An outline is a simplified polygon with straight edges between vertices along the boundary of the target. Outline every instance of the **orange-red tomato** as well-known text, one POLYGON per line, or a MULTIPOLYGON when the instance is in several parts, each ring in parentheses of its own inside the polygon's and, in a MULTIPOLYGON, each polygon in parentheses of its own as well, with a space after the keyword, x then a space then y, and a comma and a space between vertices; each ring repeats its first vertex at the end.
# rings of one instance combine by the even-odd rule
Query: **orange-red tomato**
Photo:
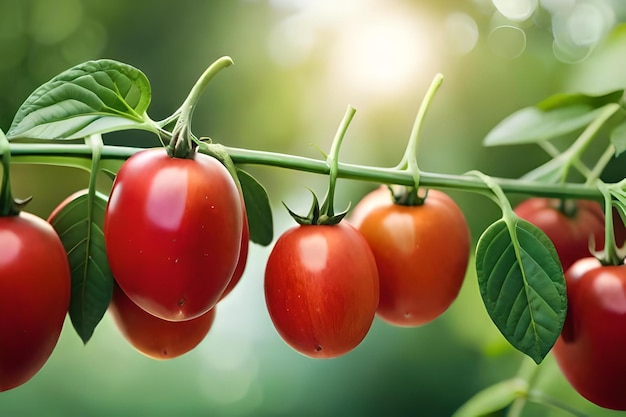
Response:
POLYGON ((38 217, 22 211, 19 215, 0 217, 0 391, 5 391, 23 384, 32 378, 45 364, 54 350, 59 338, 69 305, 71 283, 69 266, 65 250, 58 236, 50 224, 38 217))
POLYGON ((336 225, 311 225, 294 227, 285 232, 276 242, 268 259, 265 274, 265 298, 270 317, 279 334, 293 349, 307 356, 318 358, 331 358, 347 353, 356 347, 366 336, 374 319, 379 297, 379 282, 374 258, 366 242, 358 231, 343 221, 336 225))
POLYGON ((194 349, 206 336, 214 322, 215 314, 215 308, 194 319, 174 322, 161 319, 148 313, 142 309, 126 296, 119 286, 115 285, 111 304, 109 310, 118 328, 126 340, 139 352, 151 358, 161 360, 171 359, 182 355, 194 349))
POLYGON ((360 202, 355 208, 362 218, 350 219, 366 239, 375 257, 380 279, 380 300, 377 312, 382 319, 392 324, 402 326, 415 326, 425 324, 442 314, 457 297, 463 282, 469 258, 470 234, 463 213, 452 199, 444 193, 436 190, 430 190, 423 204, 414 206, 395 205, 387 192, 376 189, 362 200, 365 210, 360 202))

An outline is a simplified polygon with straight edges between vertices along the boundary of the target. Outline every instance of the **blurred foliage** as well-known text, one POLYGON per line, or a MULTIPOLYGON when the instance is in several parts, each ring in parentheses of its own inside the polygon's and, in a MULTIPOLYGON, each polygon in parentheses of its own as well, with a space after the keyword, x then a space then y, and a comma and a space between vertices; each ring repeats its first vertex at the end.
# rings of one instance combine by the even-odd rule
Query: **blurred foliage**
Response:
MULTIPOLYGON (((234 0, 157 2, 144 0, 10 0, 0 3, 0 128, 7 129, 17 108, 36 87, 67 68, 89 59, 110 58, 131 64, 145 72, 152 84, 153 100, 148 114, 154 119, 164 118, 176 109, 202 71, 219 56, 230 55, 236 63, 213 80, 194 115, 193 132, 226 145, 320 157, 316 147, 327 150, 347 103, 359 110, 346 138, 341 157, 343 161, 384 166, 395 165, 402 155, 420 100, 436 71, 445 77, 422 131, 419 161, 423 170, 457 174, 476 168, 492 176, 519 177, 548 158, 534 146, 484 148, 480 145, 486 133, 505 116, 559 91, 599 93, 626 86, 626 74, 621 70, 626 44, 626 30, 619 25, 626 13, 621 1, 450 1, 370 0, 366 1, 234 0)), ((270 249, 252 245, 248 266, 240 287, 218 307, 216 323, 206 340, 194 352, 168 362, 155 362, 136 353, 121 337, 107 315, 86 347, 67 323, 56 351, 42 371, 22 387, 0 395, 0 416, 206 416, 296 416, 448 416, 478 390, 515 374, 523 357, 508 346, 486 315, 478 293, 472 264, 459 300, 441 318, 418 329, 395 329, 377 319, 364 343, 345 357, 327 361, 310 360, 290 350, 275 333, 265 309, 262 287, 264 263, 270 249)), ((28 209, 44 217, 70 192, 87 185, 87 174, 64 168, 16 165, 13 177, 16 197, 34 196, 28 209)), ((249 170, 265 185, 275 206, 275 235, 293 225, 279 203, 284 199, 296 212, 309 201, 307 187, 323 189, 327 178, 251 166, 249 170)), ((550 358, 541 371, 540 385, 565 403, 574 404, 594 416, 614 415, 594 408, 571 390, 550 358)), ((481 196, 452 192, 466 214, 474 239, 500 214, 497 207, 481 196)), ((339 181, 337 207, 355 201, 376 185, 339 181)), ((159 144, 156 138, 141 131, 106 135, 107 143, 146 146, 159 144)), ((613 160, 606 173, 608 179, 624 178, 623 161, 613 160)), ((558 411, 530 405, 524 416, 562 416, 558 411)), ((106 189, 111 183, 103 178, 101 188, 106 189)))

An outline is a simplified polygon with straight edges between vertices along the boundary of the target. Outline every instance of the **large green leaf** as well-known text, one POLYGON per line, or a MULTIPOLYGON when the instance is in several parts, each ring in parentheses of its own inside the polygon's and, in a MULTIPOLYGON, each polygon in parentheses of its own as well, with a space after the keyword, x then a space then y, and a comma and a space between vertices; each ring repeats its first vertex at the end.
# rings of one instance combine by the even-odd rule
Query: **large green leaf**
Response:
POLYGON ((71 271, 72 288, 69 312, 70 318, 77 333, 85 344, 89 340, 108 307, 111 299, 114 280, 108 264, 105 246, 103 230, 104 217, 107 203, 107 197, 100 193, 96 192, 92 201, 88 197, 87 190, 83 190, 68 198, 70 200, 61 204, 62 208, 52 213, 50 222, 60 236, 67 253, 71 271))
POLYGON ((255 178, 245 171, 237 168, 237 175, 241 185, 247 212, 250 235, 250 239, 254 242, 261 245, 266 246, 272 242, 273 236, 273 221, 271 207, 268 195, 264 187, 255 178))
POLYGON ((487 417, 507 408, 518 398, 526 394, 528 389, 527 382, 518 378, 502 381, 479 392, 475 395, 453 414, 453 417, 487 417))
POLYGON ((620 102, 625 90, 617 90, 601 95, 571 94, 557 94, 546 99, 534 106, 530 106, 515 112, 496 125, 485 137, 484 145, 489 146, 535 143, 552 139, 582 129, 596 118, 602 107, 607 104, 620 102))
POLYGON ((476 268, 481 295, 487 311, 498 328, 507 340, 516 348, 532 358, 537 363, 541 362, 555 343, 561 331, 565 319, 567 304, 565 282, 561 265, 555 249, 548 237, 537 227, 522 219, 514 218, 514 225, 510 227, 504 219, 495 222, 481 236, 476 251, 476 268))
POLYGON ((146 114, 151 98, 151 89, 148 79, 141 71, 129 65, 112 60, 104 59, 84 63, 63 72, 38 88, 30 95, 18 110, 7 134, 8 140, 22 138, 45 139, 72 139, 85 137, 92 134, 135 128, 155 131, 155 127, 146 114))

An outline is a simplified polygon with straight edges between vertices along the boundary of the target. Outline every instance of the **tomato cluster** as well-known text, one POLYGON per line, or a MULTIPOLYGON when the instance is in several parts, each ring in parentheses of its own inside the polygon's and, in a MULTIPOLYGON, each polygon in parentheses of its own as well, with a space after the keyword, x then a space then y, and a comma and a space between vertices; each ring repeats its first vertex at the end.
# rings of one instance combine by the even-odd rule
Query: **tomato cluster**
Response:
POLYGON ((413 205, 395 204, 386 186, 382 186, 364 197, 354 210, 348 223, 303 225, 288 230, 277 241, 269 257, 265 273, 265 296, 270 316, 279 334, 291 347, 307 356, 329 358, 349 352, 361 342, 367 333, 376 314, 389 323, 401 326, 416 326, 429 322, 443 313, 457 296, 465 275, 469 255, 470 235, 464 216, 453 200, 442 192, 431 190, 426 198, 413 205))
POLYGON ((190 351, 206 336, 214 320, 216 304, 226 296, 240 280, 246 264, 249 240, 248 224, 242 194, 227 169, 215 158, 198 153, 191 158, 174 158, 169 156, 163 148, 138 152, 125 162, 117 175, 111 191, 104 223, 104 234, 109 262, 116 284, 110 309, 114 320, 125 337, 136 349, 147 356, 159 359, 169 359, 190 351))

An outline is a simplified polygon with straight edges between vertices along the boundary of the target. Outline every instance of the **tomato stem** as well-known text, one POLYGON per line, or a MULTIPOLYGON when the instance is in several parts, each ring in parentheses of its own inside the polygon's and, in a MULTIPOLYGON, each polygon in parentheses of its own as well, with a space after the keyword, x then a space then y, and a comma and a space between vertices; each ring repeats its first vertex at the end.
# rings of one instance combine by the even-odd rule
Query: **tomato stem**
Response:
MULTIPOLYGON (((604 265, 621 265, 624 261, 624 257, 616 247, 613 225, 612 198, 609 187, 599 180, 598 186, 604 197, 605 225, 605 239, 603 251, 592 251, 598 260, 604 265)), ((591 245, 594 240, 590 240, 591 245)))
POLYGON ((443 81, 443 75, 439 73, 436 74, 419 107, 409 138, 405 152, 397 168, 402 169, 408 169, 412 174, 414 178, 414 184, 415 188, 418 188, 420 183, 420 172, 417 163, 417 153, 421 129, 428 109, 435 95, 443 81))
MULTIPOLYGON (((320 220, 322 223, 328 220, 334 222, 335 218, 334 207, 334 199, 336 183, 339 172, 338 166, 339 162, 339 152, 348 127, 352 120, 356 112, 356 109, 349 105, 332 142, 331 148, 326 161, 329 168, 329 187, 321 208, 320 216, 320 220)), ((343 217, 347 211, 339 215, 343 217)), ((337 223, 341 218, 337 219, 337 223)))
POLYGON ((11 189, 10 171, 11 155, 11 150, 9 142, 4 133, 0 129, 0 151, 2 154, 2 161, 1 161, 3 173, 0 195, 0 216, 10 216, 19 214, 21 206, 25 205, 30 200, 30 196, 27 200, 18 201, 14 200, 11 189))
POLYGON ((179 115, 172 133, 170 141, 166 148, 169 155, 173 157, 186 158, 192 158, 195 150, 195 144, 192 139, 191 128, 191 120, 199 99, 213 77, 221 70, 233 64, 231 57, 221 57, 208 67, 191 89, 189 94, 181 106, 177 111, 179 115))

